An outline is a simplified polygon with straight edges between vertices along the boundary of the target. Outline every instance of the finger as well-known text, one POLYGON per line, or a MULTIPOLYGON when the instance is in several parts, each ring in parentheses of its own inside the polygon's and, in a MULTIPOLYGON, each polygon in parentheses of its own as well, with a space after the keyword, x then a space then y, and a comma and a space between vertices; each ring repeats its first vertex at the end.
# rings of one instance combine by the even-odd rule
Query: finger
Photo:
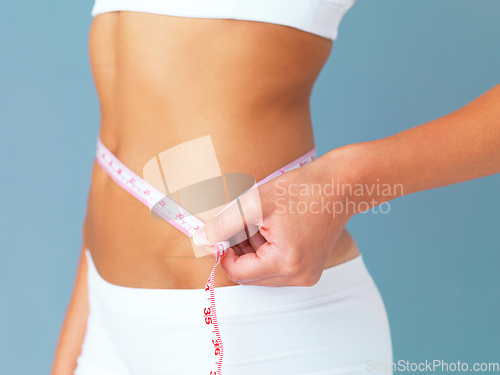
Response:
POLYGON ((231 246, 235 246, 243 242, 248 240, 248 238, 247 233, 245 229, 243 229, 236 234, 229 238, 228 241, 229 242, 231 246))
MULTIPOLYGON (((215 246, 213 245, 209 245, 211 246, 205 246, 204 249, 211 255, 215 258, 217 258, 217 250, 215 246)), ((234 249, 233 250, 238 256, 243 255, 245 254, 238 245, 238 244, 229 247, 227 251, 230 249, 234 249)))
POLYGON ((227 240, 243 231, 244 231, 244 224, 243 217, 240 212, 239 206, 237 204, 233 204, 221 214, 213 218, 195 232, 193 239, 194 243, 199 246, 206 246, 220 241, 227 240))
MULTIPOLYGON (((251 246, 248 241, 246 231, 242 230, 235 235, 229 239, 229 246, 233 248, 237 255, 242 255, 248 252, 256 252, 249 246, 251 246), (245 248, 238 246, 243 243, 245 243, 245 248), (250 249, 246 249, 246 247, 250 247, 250 249), (241 251, 245 249, 247 251, 241 251)), ((204 249, 211 254, 215 258, 217 257, 215 245, 211 245, 209 246, 205 246, 204 249)))
POLYGON ((238 245, 232 247, 229 249, 231 249, 239 256, 244 255, 245 253, 242 248, 238 245))
POLYGON ((233 252, 229 252, 221 259, 221 265, 231 279, 236 282, 247 282, 275 276, 280 276, 279 267, 279 258, 274 244, 266 242, 253 253, 249 253, 239 256, 233 252))
POLYGON ((259 249, 259 248, 267 242, 260 232, 256 232, 253 236, 249 237, 248 241, 251 247, 255 250, 259 249))
POLYGON ((222 261, 222 259, 223 259, 228 256, 231 257, 238 257, 244 255, 244 254, 238 246, 235 246, 228 248, 226 252, 219 263, 220 265, 222 261))
POLYGON ((197 230, 193 237, 194 243, 199 246, 206 246, 219 241, 227 240, 245 228, 245 224, 261 223, 263 221, 262 212, 258 188, 253 188, 248 191, 234 203, 230 203, 222 212, 210 220, 203 226, 197 230))
POLYGON ((243 255, 249 253, 255 253, 255 251, 250 244, 248 240, 246 240, 236 246, 241 250, 243 254, 240 255, 243 255))

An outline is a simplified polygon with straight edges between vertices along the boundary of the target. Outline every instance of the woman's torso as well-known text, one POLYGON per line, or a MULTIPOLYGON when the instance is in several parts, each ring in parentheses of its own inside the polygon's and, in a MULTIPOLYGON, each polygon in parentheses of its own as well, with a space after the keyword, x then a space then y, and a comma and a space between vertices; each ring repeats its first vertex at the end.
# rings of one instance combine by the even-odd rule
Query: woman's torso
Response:
MULTIPOLYGON (((147 161, 171 147, 210 134, 221 171, 250 174, 258 181, 315 147, 308 103, 313 85, 331 50, 332 40, 289 27, 261 22, 215 19, 198 19, 133 12, 113 12, 99 15, 94 19, 90 34, 90 58, 96 86, 101 105, 101 140, 123 163, 140 176, 147 161)), ((144 288, 203 288, 214 262, 211 256, 195 258, 189 238, 164 221, 153 218, 145 206, 118 186, 98 165, 94 163, 84 235, 85 246, 91 250, 97 269, 103 278, 113 284, 144 288)), ((344 230, 325 268, 356 257, 359 251, 350 235, 344 230)), ((216 273, 216 286, 235 285, 218 265, 216 273)))

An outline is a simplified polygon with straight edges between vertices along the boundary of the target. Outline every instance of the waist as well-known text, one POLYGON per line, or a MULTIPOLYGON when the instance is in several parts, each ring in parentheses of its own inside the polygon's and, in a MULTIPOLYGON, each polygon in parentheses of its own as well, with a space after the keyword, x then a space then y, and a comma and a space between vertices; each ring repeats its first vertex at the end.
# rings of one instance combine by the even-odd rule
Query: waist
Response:
MULTIPOLYGON (((354 258, 336 266, 325 269, 319 282, 312 287, 303 288, 293 287, 283 287, 279 288, 235 285, 217 289, 217 309, 220 316, 237 318, 250 317, 254 318, 260 314, 278 313, 283 310, 299 309, 316 305, 348 296, 373 285, 373 281, 363 261, 362 256, 358 255, 354 258)), ((129 314, 188 319, 189 318, 199 319, 199 311, 203 303, 204 289, 179 290, 175 289, 157 289, 122 287, 110 283, 103 279, 95 267, 91 253, 87 250, 89 294, 114 310, 120 310, 129 314)))
MULTIPOLYGON (((165 221, 153 218, 146 206, 122 188, 95 162, 84 231, 85 247, 91 250, 97 268, 103 279, 112 284, 126 287, 156 289, 200 289, 204 287, 207 276, 213 267, 214 259, 210 256, 196 258, 190 239, 176 228, 165 221)), ((359 254, 357 245, 345 228, 339 238, 324 268, 329 268, 353 258, 359 254)), ((236 285, 218 265, 216 269, 215 286, 216 288, 236 285)))
POLYGON ((103 121, 101 125, 100 138, 112 153, 136 174, 141 175, 145 164, 154 156, 174 147, 201 137, 210 136, 220 169, 225 172, 251 174, 257 180, 261 179, 314 148, 314 137, 308 109, 294 109, 285 114, 286 109, 281 110, 282 113, 263 114, 259 113, 234 115, 228 118, 222 114, 216 115, 205 112, 202 107, 197 112, 196 118, 191 114, 177 110, 155 119, 150 119, 150 112, 154 112, 155 108, 148 108, 142 113, 145 120, 139 120, 140 113, 132 115, 120 114, 120 123, 115 127, 103 121))
MULTIPOLYGON (((96 164, 94 168, 88 207, 85 235, 86 246, 92 251, 98 268, 106 279, 117 285, 132 285, 144 288, 202 288, 213 263, 212 257, 196 258, 189 238, 174 227, 163 220, 152 217, 148 208, 129 192, 125 191, 101 166, 96 164)), ((211 136, 222 173, 233 172, 252 175, 257 182, 286 165, 303 153, 299 147, 288 147, 286 139, 270 139, 277 147, 263 148, 261 144, 257 144, 253 147, 238 146, 238 142, 230 142, 231 136, 215 133, 211 136)), ((161 152, 135 146, 134 142, 122 148, 118 148, 120 154, 128 157, 118 157, 119 161, 139 178, 143 176, 143 166, 161 152), (137 158, 138 153, 144 156, 137 158)), ((235 285, 221 269, 217 269, 216 286, 235 285)), ((310 152, 309 144, 303 140, 298 145, 310 152)), ((163 143, 156 140, 157 145, 163 143)))

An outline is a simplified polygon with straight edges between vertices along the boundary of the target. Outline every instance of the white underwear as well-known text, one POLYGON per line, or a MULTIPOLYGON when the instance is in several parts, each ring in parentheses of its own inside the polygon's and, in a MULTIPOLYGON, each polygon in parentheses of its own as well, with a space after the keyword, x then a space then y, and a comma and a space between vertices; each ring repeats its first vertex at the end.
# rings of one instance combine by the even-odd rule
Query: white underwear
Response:
MULTIPOLYGON (((388 320, 382 299, 360 255, 352 260, 325 270, 319 282, 311 287, 282 287, 278 288, 240 285, 216 288, 217 308, 220 329, 224 342, 224 359, 221 370, 224 375, 364 374, 373 373, 367 363, 392 363, 392 351, 388 320)), ((98 273, 87 249, 88 271, 88 294, 90 310, 87 323, 87 331, 74 375, 209 375, 213 354, 206 326, 200 318, 204 295, 204 289, 146 289, 123 287, 107 283, 98 273)))

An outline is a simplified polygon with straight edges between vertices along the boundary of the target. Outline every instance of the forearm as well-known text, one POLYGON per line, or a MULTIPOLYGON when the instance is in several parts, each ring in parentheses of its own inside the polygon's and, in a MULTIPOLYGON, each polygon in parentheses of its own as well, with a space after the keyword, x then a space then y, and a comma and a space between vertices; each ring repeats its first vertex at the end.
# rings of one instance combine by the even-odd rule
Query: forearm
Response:
POLYGON ((352 171, 353 181, 365 185, 362 195, 353 195, 354 201, 368 203, 371 207, 399 196, 452 184, 500 172, 500 84, 470 103, 449 115, 379 140, 346 146, 331 152, 335 160, 339 160, 352 171))
POLYGON ((71 299, 61 331, 58 344, 56 350, 53 364, 52 375, 72 375, 76 367, 76 360, 80 353, 86 330, 87 318, 89 309, 87 293, 87 261, 84 252, 82 251, 75 281, 74 291, 71 299))

